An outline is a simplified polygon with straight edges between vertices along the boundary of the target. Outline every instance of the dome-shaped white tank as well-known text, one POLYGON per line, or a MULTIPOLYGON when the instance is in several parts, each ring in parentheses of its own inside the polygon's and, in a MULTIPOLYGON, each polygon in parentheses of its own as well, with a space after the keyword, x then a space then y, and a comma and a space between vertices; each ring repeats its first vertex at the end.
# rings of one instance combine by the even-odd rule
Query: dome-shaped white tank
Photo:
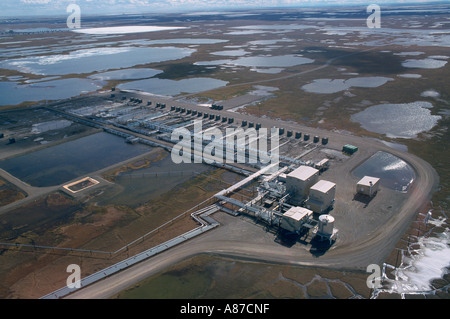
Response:
POLYGON ((333 234, 334 224, 334 217, 333 217, 330 215, 321 215, 319 218, 319 232, 324 234, 331 235, 333 234))

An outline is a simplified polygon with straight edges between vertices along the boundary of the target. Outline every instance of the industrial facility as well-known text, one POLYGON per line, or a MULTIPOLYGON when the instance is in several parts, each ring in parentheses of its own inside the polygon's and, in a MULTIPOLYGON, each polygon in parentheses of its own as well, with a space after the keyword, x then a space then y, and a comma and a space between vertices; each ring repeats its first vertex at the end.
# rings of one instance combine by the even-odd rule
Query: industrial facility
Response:
MULTIPOLYGON (((336 241, 338 232, 333 214, 336 201, 336 193, 339 186, 331 179, 327 178, 335 163, 345 162, 359 149, 354 145, 340 145, 331 139, 306 132, 301 132, 285 127, 274 126, 266 123, 264 119, 257 123, 241 117, 226 113, 220 105, 216 104, 209 106, 173 102, 169 107, 157 98, 144 101, 139 94, 122 90, 109 96, 101 103, 95 102, 81 103, 77 108, 70 103, 43 107, 48 111, 56 113, 70 120, 123 137, 125 142, 131 144, 145 144, 171 151, 179 141, 174 141, 172 136, 175 129, 186 129, 192 138, 182 142, 192 148, 192 157, 203 153, 205 148, 209 146, 202 139, 199 145, 195 143, 196 138, 211 130, 224 133, 231 129, 248 129, 260 132, 262 128, 278 128, 279 144, 273 149, 269 147, 266 151, 267 157, 276 148, 279 154, 278 162, 269 164, 259 161, 251 161, 254 157, 252 140, 250 136, 241 150, 227 140, 228 135, 224 134, 214 144, 237 156, 244 154, 245 163, 236 163, 208 161, 207 164, 229 170, 244 176, 242 180, 215 194, 216 205, 223 211, 233 216, 242 216, 263 224, 283 242, 285 238, 302 238, 303 243, 318 241, 330 246, 336 241), (202 132, 195 131, 195 126, 200 119, 202 124, 202 132)), ((356 193, 374 196, 379 188, 379 179, 367 176, 357 184, 356 193)), ((93 183, 69 186, 66 191, 74 197, 74 191, 88 189, 93 183)), ((260 139, 261 135, 256 135, 256 140, 260 139)))
MULTIPOLYGON (((331 214, 335 200, 336 184, 326 180, 319 180, 321 175, 331 166, 335 156, 330 156, 324 151, 341 152, 328 137, 320 138, 317 134, 310 139, 311 133, 295 131, 284 127, 277 127, 279 136, 279 162, 274 165, 264 165, 259 161, 252 161, 252 145, 250 139, 246 142, 244 150, 238 150, 234 145, 230 145, 223 134, 223 149, 232 152, 237 156, 239 151, 244 151, 246 162, 241 164, 210 162, 208 164, 231 170, 246 177, 242 181, 214 195, 222 210, 234 216, 243 215, 264 223, 278 235, 298 236, 303 235, 329 239, 331 244, 338 234, 336 229, 327 232, 319 231, 321 214, 331 214)), ((209 107, 198 107, 184 103, 168 106, 158 99, 144 101, 139 94, 122 91, 114 91, 114 96, 109 95, 105 103, 78 107, 62 104, 57 108, 48 106, 46 109, 83 124, 100 128, 109 133, 123 137, 125 142, 131 144, 141 143, 166 149, 171 151, 175 143, 171 136, 175 129, 180 128, 186 129, 192 133, 192 142, 197 135, 216 128, 224 132, 229 128, 237 128, 252 129, 258 131, 267 126, 263 123, 259 123, 224 115, 221 105, 213 104, 209 107), (194 123, 202 120, 202 132, 194 132, 194 123)), ((205 149, 206 143, 194 146, 192 157, 205 149)), ((268 148, 267 154, 274 150, 268 148)))

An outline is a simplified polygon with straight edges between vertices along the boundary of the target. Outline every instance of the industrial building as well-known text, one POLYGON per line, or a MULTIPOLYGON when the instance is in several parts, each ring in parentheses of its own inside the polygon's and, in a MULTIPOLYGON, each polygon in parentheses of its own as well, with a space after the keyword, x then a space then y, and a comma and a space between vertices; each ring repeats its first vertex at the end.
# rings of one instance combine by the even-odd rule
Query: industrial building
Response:
POLYGON ((280 226, 281 228, 290 232, 297 233, 299 232, 305 223, 309 222, 313 214, 313 211, 302 207, 292 207, 282 215, 280 226))
POLYGON ((291 202, 295 203, 299 203, 307 198, 310 187, 314 185, 318 181, 319 171, 313 167, 302 165, 290 173, 286 177, 286 188, 287 192, 291 194, 291 202))
POLYGON ((326 211, 333 205, 335 198, 336 188, 336 184, 325 180, 321 180, 315 184, 310 188, 309 197, 305 204, 307 208, 315 212, 320 214, 326 211))
POLYGON ((366 195, 371 197, 374 196, 379 189, 380 179, 375 177, 367 176, 365 176, 358 182, 356 188, 356 192, 359 194, 366 195))
POLYGON ((319 170, 321 172, 327 169, 328 169, 329 165, 329 159, 324 159, 315 164, 315 168, 319 170))
POLYGON ((358 151, 358 147, 352 145, 346 144, 348 145, 344 145, 342 150, 345 154, 346 153, 350 155, 354 155, 353 154, 358 151))

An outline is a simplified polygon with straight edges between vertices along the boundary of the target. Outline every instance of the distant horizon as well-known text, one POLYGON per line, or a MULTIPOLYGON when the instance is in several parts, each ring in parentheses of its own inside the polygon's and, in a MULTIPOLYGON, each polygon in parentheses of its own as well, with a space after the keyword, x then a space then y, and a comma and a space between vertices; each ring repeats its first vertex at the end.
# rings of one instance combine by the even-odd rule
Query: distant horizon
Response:
POLYGON ((284 9, 319 8, 336 7, 365 7, 370 4, 375 4, 387 6, 400 6, 404 7, 409 6, 440 5, 450 4, 447 0, 421 0, 404 2, 403 0, 389 0, 367 1, 359 0, 355 1, 341 0, 262 0, 235 0, 231 1, 217 0, 170 0, 164 1, 146 0, 99 0, 95 1, 83 0, 75 0, 71 2, 64 0, 3 0, 0 19, 11 18, 50 17, 64 17, 68 16, 66 9, 69 4, 74 3, 79 5, 84 16, 109 16, 132 15, 138 14, 143 15, 155 14, 186 13, 204 13, 210 11, 217 11, 217 15, 227 10, 232 11, 257 10, 284 9))

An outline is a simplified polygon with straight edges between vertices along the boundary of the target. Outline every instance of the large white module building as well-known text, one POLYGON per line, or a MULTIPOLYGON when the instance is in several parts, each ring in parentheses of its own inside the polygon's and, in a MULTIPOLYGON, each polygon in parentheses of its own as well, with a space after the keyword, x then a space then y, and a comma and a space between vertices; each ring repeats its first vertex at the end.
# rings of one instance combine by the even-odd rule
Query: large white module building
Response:
POLYGON ((324 180, 321 180, 315 184, 310 188, 308 201, 307 199, 306 203, 306 207, 317 213, 322 213, 325 211, 334 203, 336 190, 336 184, 332 182, 324 180))
POLYGON ((310 187, 314 185, 318 181, 319 172, 317 169, 307 166, 302 165, 287 175, 286 180, 286 191, 292 194, 291 201, 296 202, 300 202, 307 198, 309 191, 310 187))

